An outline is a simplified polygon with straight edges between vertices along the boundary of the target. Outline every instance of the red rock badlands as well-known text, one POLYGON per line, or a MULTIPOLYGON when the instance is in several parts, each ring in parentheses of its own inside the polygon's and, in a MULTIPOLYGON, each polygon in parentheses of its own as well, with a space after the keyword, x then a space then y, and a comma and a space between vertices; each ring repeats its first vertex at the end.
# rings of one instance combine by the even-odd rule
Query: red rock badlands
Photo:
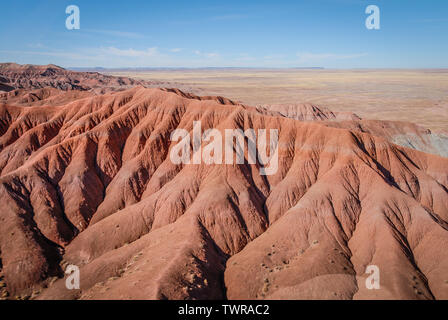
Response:
POLYGON ((0 200, 0 267, 10 297, 29 295, 39 299, 394 299, 448 299, 448 159, 393 144, 379 128, 374 135, 350 127, 355 122, 300 121, 296 110, 293 117, 273 111, 235 104, 216 98, 203 99, 174 91, 137 87, 125 91, 77 96, 71 91, 54 93, 46 98, 37 96, 25 106, 5 98, 0 105, 0 200), (201 121, 204 130, 214 128, 224 134, 224 129, 278 129, 278 171, 272 175, 261 175, 257 164, 208 165, 204 164, 175 164, 168 158, 173 144, 169 136, 176 128, 192 132, 193 121, 201 121), (69 263, 80 267, 80 290, 66 290, 63 272, 69 263), (376 265, 380 272, 380 289, 370 290, 365 287, 366 267, 376 265))

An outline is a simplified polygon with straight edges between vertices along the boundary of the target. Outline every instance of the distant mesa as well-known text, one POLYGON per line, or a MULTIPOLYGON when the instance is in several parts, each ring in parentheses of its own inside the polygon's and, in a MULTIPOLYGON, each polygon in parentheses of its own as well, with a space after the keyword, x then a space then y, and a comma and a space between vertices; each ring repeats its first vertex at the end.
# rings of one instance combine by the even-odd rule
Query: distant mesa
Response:
POLYGON ((101 90, 106 91, 125 87, 129 87, 143 84, 143 81, 139 81, 124 77, 116 77, 108 76, 93 72, 85 73, 70 71, 55 65, 38 66, 32 65, 20 65, 13 63, 7 63, 5 64, 0 64, 0 86, 2 86, 2 91, 11 91, 15 89, 24 89, 29 90, 49 87, 67 91, 68 90, 80 90, 84 91, 93 90, 101 90))

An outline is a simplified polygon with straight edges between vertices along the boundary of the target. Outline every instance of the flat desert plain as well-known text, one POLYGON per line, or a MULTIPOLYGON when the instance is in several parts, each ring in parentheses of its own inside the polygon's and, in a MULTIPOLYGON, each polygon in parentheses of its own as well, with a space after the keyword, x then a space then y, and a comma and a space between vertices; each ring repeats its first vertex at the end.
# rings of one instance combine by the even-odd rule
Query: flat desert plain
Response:
POLYGON ((230 69, 178 69, 139 71, 129 71, 121 70, 108 72, 110 74, 148 80, 156 80, 172 82, 194 93, 204 95, 221 95, 249 105, 286 103, 311 103, 329 108, 334 111, 351 111, 366 119, 398 120, 414 122, 432 130, 448 130, 448 69, 440 70, 347 70, 313 69, 230 69))

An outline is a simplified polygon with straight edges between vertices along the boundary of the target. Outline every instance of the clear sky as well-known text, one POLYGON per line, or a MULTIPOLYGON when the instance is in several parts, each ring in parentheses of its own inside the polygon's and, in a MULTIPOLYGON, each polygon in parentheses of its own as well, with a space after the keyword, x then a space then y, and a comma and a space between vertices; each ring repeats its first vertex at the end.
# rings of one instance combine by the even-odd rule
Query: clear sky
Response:
POLYGON ((448 0, 296 0, 292 1, 272 0, 235 0, 215 1, 211 0, 165 1, 139 0, 114 1, 72 0, 23 0, 19 1, 2 1, 0 15, 0 61, 37 64, 55 64, 67 67, 293 67, 360 68, 448 68, 448 0), (367 5, 377 5, 380 9, 380 30, 368 30, 365 25, 367 5), (80 30, 67 30, 65 24, 68 15, 64 12, 67 6, 73 4, 80 8, 80 30))

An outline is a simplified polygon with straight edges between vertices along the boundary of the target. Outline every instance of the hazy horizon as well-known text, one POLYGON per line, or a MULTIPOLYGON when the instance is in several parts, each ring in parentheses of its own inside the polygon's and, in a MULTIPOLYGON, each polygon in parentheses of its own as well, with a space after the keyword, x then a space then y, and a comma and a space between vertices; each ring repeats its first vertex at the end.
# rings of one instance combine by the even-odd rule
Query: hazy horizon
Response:
MULTIPOLYGON (((385 71, 389 70, 393 71, 396 70, 411 71, 415 70, 448 71, 448 67, 434 68, 425 67, 417 68, 392 67, 382 68, 370 68, 366 67, 352 68, 341 68, 311 67, 273 67, 243 66, 239 67, 225 66, 215 66, 193 67, 184 66, 172 67, 171 66, 157 67, 144 66, 138 67, 107 67, 97 66, 89 67, 67 66, 59 65, 51 62, 45 65, 54 65, 68 70, 79 71, 97 70, 114 71, 118 71, 122 70, 129 71, 163 70, 171 70, 175 71, 180 70, 205 70, 210 69, 227 70, 225 69, 234 70, 289 70, 320 71, 318 70, 333 71, 342 71, 346 70, 359 71, 376 71, 374 70, 385 71)), ((8 63, 21 64, 13 61, 5 61, 0 63, 8 63)), ((20 65, 35 65, 28 63, 24 63, 20 65)))

